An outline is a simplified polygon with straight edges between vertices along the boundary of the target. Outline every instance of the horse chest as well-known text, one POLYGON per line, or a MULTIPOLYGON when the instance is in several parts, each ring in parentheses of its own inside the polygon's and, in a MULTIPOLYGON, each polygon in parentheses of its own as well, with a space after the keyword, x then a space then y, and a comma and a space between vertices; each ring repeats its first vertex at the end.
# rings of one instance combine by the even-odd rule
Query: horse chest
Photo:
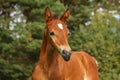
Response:
POLYGON ((59 62, 53 62, 55 63, 50 63, 52 64, 48 67, 49 68, 44 71, 44 75, 49 79, 47 80, 65 80, 64 77, 65 76, 63 71, 64 71, 62 67, 63 66, 59 66, 59 62))

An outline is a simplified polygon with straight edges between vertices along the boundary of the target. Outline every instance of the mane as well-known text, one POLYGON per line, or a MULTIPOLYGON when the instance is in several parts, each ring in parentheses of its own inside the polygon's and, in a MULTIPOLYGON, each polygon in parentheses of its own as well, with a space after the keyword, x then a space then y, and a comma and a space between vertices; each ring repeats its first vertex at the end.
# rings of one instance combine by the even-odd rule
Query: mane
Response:
POLYGON ((52 15, 54 19, 58 19, 58 14, 54 14, 52 15))

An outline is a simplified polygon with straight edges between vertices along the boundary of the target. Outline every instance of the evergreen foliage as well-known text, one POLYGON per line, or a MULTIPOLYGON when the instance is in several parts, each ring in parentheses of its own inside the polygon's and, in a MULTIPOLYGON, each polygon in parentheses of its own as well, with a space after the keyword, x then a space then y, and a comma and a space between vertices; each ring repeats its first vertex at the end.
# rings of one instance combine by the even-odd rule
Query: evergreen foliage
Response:
POLYGON ((82 25, 80 25, 80 29, 79 30, 77 29, 74 34, 70 36, 70 38, 69 42, 73 50, 78 51, 85 51, 92 55, 98 62, 99 74, 100 80, 119 80, 120 78, 120 61, 119 63, 120 55, 120 48, 119 43, 120 45, 120 40, 118 38, 120 35, 120 25, 119 21, 116 20, 112 17, 106 13, 107 15, 107 17, 99 14, 98 12, 95 16, 96 17, 93 17, 91 25, 90 25, 86 27, 82 25), (109 24, 106 22, 108 18, 111 18, 109 24))
POLYGON ((30 80, 31 74, 36 62, 37 62, 39 58, 39 54, 42 42, 44 28, 45 26, 44 15, 44 11, 46 7, 50 7, 51 10, 57 14, 60 15, 68 8, 70 9, 71 15, 67 24, 69 29, 70 29, 71 34, 69 37, 69 43, 73 51, 85 51, 87 52, 95 58, 98 62, 98 67, 100 80, 120 80, 120 38, 119 40, 120 32, 120 19, 117 20, 114 16, 114 14, 119 14, 119 4, 120 4, 119 0, 87 0, 63 0, 65 5, 65 6, 58 0, 0 0, 0 80, 30 80), (105 9, 101 11, 99 9, 105 9))

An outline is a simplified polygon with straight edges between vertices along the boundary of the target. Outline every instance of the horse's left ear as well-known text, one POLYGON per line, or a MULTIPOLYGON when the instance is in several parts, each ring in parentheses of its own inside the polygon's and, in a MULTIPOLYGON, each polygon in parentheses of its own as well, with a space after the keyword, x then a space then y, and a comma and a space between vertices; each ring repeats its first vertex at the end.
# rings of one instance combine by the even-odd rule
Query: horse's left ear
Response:
POLYGON ((61 17, 60 20, 63 20, 61 21, 66 22, 70 14, 69 9, 70 8, 68 8, 61 17))

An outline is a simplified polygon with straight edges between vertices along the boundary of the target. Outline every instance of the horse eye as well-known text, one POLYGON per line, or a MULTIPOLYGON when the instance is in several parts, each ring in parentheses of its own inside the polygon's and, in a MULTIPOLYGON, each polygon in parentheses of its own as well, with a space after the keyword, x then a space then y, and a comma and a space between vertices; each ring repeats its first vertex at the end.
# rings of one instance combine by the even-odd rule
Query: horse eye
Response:
POLYGON ((54 35, 54 32, 51 32, 49 33, 51 37, 52 36, 54 35))

